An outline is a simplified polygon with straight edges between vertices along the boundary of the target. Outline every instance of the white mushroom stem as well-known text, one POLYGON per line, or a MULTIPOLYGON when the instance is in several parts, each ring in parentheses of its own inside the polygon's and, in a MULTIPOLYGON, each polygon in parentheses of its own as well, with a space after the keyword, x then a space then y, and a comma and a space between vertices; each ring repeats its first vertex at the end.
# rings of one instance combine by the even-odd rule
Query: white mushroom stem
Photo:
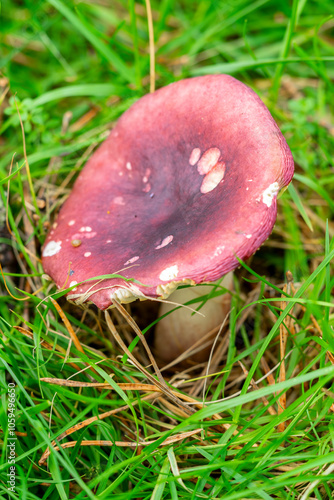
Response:
MULTIPOLYGON (((230 293, 226 292, 212 298, 208 300, 199 310, 201 314, 193 313, 189 308, 183 307, 179 308, 160 320, 156 328, 155 335, 155 348, 157 356, 164 361, 169 362, 175 359, 185 351, 203 338, 203 344, 207 346, 192 356, 190 354, 191 359, 197 361, 203 361, 208 358, 210 348, 214 339, 212 335, 208 344, 208 338, 204 338, 209 332, 222 324, 230 309, 231 297, 230 293)), ((176 308, 175 303, 180 304, 184 304, 194 299, 198 299, 202 296, 210 293, 213 287, 209 285, 201 285, 178 290, 171 295, 169 299, 174 304, 166 303, 162 304, 159 311, 159 317, 176 308)), ((231 291, 233 290, 233 272, 226 275, 220 283, 221 286, 231 291)), ((191 305, 192 309, 197 309, 200 304, 200 301, 191 305)))

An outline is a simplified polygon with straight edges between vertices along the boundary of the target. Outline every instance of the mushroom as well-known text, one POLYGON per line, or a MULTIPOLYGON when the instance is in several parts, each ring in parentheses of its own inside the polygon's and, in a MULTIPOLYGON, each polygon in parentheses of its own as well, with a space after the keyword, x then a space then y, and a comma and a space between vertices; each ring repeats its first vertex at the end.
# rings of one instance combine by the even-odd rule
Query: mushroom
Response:
POLYGON ((270 235, 276 218, 278 192, 291 181, 293 173, 293 158, 284 138, 268 110, 252 89, 228 75, 210 75, 179 81, 141 98, 121 117, 109 136, 89 160, 79 176, 69 197, 60 211, 57 221, 48 235, 42 251, 44 271, 60 286, 72 287, 67 298, 77 303, 92 302, 102 309, 110 308, 115 300, 122 303, 145 298, 166 298, 181 284, 194 284, 214 281, 239 266, 239 259, 248 259, 270 235), (117 274, 108 278, 85 281, 90 278, 117 274))

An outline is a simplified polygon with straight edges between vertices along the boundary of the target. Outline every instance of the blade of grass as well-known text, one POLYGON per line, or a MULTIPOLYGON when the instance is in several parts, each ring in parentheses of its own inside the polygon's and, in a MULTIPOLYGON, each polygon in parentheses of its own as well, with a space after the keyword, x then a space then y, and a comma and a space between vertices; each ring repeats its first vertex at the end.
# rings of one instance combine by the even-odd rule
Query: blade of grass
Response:
POLYGON ((278 64, 286 65, 289 64, 306 62, 306 63, 315 61, 334 62, 334 57, 330 56, 316 57, 317 56, 305 57, 276 58, 267 58, 259 59, 255 61, 252 59, 241 61, 225 63, 219 63, 202 67, 198 67, 190 71, 191 75, 201 75, 223 73, 233 74, 244 70, 251 69, 262 68, 268 66, 274 66, 278 64))
POLYGON ((39 106, 42 106, 55 100, 64 99, 70 97, 109 97, 113 95, 119 95, 122 91, 122 87, 111 83, 91 84, 85 83, 87 84, 71 85, 62 87, 49 91, 34 99, 29 104, 29 108, 32 109, 39 106))
POLYGON ((126 81, 130 83, 135 83, 134 75, 132 69, 126 66, 126 65, 118 55, 108 46, 104 43, 84 24, 82 22, 76 14, 60 0, 48 0, 48 2, 68 20, 76 30, 80 32, 105 59, 110 63, 123 78, 126 81))
MULTIPOLYGON (((279 58, 286 59, 289 53, 292 42, 293 35, 297 22, 297 14, 298 10, 299 0, 293 0, 291 16, 289 20, 286 32, 284 37, 282 50, 279 58)), ((276 102, 278 98, 279 89, 281 80, 283 74, 284 66, 281 64, 276 67, 276 68, 272 86, 271 95, 273 100, 276 102)))
POLYGON ((142 89, 142 80, 141 69, 139 49, 139 40, 137 27, 136 23, 137 17, 135 10, 135 0, 129 0, 129 8, 131 28, 132 33, 133 47, 134 54, 135 70, 136 85, 138 89, 142 89))
POLYGON ((313 232, 313 228, 312 223, 309 217, 306 212, 300 197, 296 189, 292 183, 290 183, 288 187, 288 191, 290 195, 292 200, 295 204, 298 210, 304 221, 310 230, 311 231, 313 232))

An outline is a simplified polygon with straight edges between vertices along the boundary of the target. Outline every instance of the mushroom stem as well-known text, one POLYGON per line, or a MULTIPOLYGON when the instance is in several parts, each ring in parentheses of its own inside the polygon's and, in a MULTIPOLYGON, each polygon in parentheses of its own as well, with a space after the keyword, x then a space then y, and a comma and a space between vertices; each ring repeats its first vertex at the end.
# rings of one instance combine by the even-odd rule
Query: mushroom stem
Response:
MULTIPOLYGON (((169 362, 175 359, 188 349, 203 338, 203 348, 194 354, 188 356, 194 361, 200 362, 207 359, 214 339, 214 333, 207 339, 207 334, 222 324, 230 309, 231 297, 230 292, 225 292, 206 301, 204 305, 198 311, 202 314, 194 313, 188 308, 182 307, 172 312, 160 320, 156 328, 154 346, 155 344, 156 355, 165 362, 169 362)), ((170 297, 170 301, 174 303, 163 303, 160 308, 159 313, 159 318, 175 308, 175 303, 180 304, 185 304, 194 299, 198 299, 202 296, 209 294, 212 290, 214 285, 218 284, 229 291, 233 291, 233 273, 229 272, 223 279, 218 282, 206 285, 202 285, 176 290, 170 297)), ((190 305, 195 310, 200 304, 200 302, 190 305)))

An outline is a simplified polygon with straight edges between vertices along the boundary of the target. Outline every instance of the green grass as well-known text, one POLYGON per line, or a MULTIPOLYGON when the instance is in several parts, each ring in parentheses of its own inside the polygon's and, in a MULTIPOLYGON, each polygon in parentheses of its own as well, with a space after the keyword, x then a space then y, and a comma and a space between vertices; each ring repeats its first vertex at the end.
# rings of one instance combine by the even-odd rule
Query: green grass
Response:
MULTIPOLYGON (((246 499, 320 500, 334 498, 334 364, 333 310, 334 204, 333 154, 334 44, 332 1, 207 1, 151 1, 154 25, 156 88, 195 75, 224 72, 235 76, 256 90, 279 124, 294 155, 296 168, 294 181, 280 198, 278 219, 271 237, 252 259, 237 270, 227 333, 222 334, 220 347, 229 334, 230 338, 221 358, 212 364, 204 386, 205 366, 192 364, 183 372, 175 368, 163 373, 168 386, 163 395, 142 388, 139 384, 158 383, 142 343, 120 315, 112 312, 112 319, 131 352, 126 355, 115 341, 102 314, 93 308, 84 311, 66 301, 61 292, 54 295, 79 339, 79 347, 71 340, 69 331, 49 297, 56 291, 43 274, 39 256, 47 231, 82 166, 119 117, 135 101, 149 91, 150 77, 149 39, 145 2, 103 0, 80 2, 22 0, 9 3, 3 6, 0 88, 0 255, 8 293, 0 277, 0 360, 1 420, 0 498, 21 499, 141 499, 145 500, 246 499), (16 384, 15 417, 16 493, 7 491, 8 445, 12 442, 8 420, 8 385, 11 381, 16 384), (288 329, 285 380, 280 381, 280 333, 288 329), (46 463, 38 465, 43 453, 58 438, 59 444, 75 441, 74 447, 52 451, 46 463), (281 296, 287 270, 293 274, 295 292, 286 293, 283 305, 281 296), (49 384, 44 378, 70 379, 84 383, 82 387, 49 384), (172 385, 182 401, 190 393, 197 405, 178 406, 170 392, 172 385), (26 169, 19 113, 23 123, 30 171, 26 169), (108 383, 108 389, 87 386, 92 380, 108 383), (278 412, 282 392, 286 393, 287 403, 283 413, 278 412), (86 440, 110 442, 103 445, 81 445, 86 440), (60 435, 77 424, 76 431, 60 439, 60 435), (40 199, 46 199, 46 209, 37 206, 40 199), (7 216, 12 234, 5 228, 7 216), (110 411, 104 419, 97 416, 110 411), (270 368, 272 379, 265 375, 270 368)), ((137 304, 127 308, 150 340, 156 316, 137 304)))

